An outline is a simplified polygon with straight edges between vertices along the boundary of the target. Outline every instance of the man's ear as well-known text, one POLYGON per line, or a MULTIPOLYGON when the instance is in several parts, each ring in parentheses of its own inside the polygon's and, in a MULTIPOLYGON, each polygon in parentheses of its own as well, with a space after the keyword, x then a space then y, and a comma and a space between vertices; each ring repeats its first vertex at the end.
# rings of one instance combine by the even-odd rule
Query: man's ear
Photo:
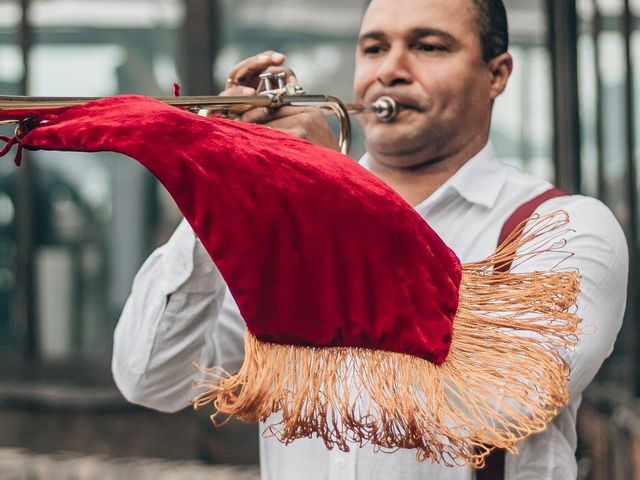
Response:
POLYGON ((503 92, 506 87, 508 79, 513 69, 513 60, 511 55, 507 51, 495 57, 488 62, 489 70, 491 77, 491 97, 493 101, 503 92))

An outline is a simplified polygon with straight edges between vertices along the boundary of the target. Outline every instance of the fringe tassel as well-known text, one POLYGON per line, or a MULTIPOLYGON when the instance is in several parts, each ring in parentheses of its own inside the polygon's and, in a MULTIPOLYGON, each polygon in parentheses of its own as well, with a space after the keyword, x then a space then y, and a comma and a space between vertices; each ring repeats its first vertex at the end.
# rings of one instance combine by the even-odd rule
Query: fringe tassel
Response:
POLYGON ((348 451, 350 447, 371 443, 379 450, 416 449, 418 459, 452 465, 467 464, 476 468, 482 467, 487 454, 496 446, 515 453, 517 443, 530 434, 542 431, 568 399, 567 381, 568 367, 562 357, 562 350, 574 347, 578 340, 578 318, 573 312, 579 288, 578 272, 553 271, 522 273, 498 270, 513 261, 512 268, 533 257, 547 252, 560 253, 564 243, 558 240, 569 220, 563 211, 539 218, 529 227, 514 234, 490 257, 483 261, 464 265, 459 307, 454 324, 454 333, 449 355, 443 364, 437 365, 416 357, 385 351, 354 348, 316 348, 264 343, 247 331, 245 342, 245 361, 240 371, 233 377, 219 368, 207 369, 206 379, 196 382, 196 387, 207 389, 193 401, 195 409, 210 404, 214 410, 211 420, 218 425, 220 415, 234 415, 247 422, 265 421, 272 413, 280 412, 283 420, 267 427, 265 434, 274 436, 286 444, 299 438, 320 437, 327 447, 348 451))

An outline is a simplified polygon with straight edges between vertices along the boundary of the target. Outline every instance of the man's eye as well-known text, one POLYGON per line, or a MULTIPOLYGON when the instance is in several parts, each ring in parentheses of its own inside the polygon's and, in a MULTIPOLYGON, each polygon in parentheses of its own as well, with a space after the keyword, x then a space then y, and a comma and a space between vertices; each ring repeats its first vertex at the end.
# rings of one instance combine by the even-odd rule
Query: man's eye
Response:
POLYGON ((378 54, 382 50, 380 46, 378 45, 372 45, 364 47, 363 48, 363 53, 366 54, 378 54))
POLYGON ((440 51, 444 51, 445 47, 441 45, 430 43, 418 43, 416 47, 418 50, 428 52, 440 51))

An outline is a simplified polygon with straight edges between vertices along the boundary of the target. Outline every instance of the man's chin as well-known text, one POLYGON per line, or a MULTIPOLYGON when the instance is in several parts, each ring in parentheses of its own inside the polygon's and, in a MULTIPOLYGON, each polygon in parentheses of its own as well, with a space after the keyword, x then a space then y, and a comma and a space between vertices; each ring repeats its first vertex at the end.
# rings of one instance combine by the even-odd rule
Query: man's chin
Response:
POLYGON ((423 149, 426 145, 425 138, 427 137, 422 133, 418 133, 414 127, 390 123, 388 124, 379 124, 370 126, 365 132, 367 149, 372 152, 378 152, 385 155, 409 155, 423 149))

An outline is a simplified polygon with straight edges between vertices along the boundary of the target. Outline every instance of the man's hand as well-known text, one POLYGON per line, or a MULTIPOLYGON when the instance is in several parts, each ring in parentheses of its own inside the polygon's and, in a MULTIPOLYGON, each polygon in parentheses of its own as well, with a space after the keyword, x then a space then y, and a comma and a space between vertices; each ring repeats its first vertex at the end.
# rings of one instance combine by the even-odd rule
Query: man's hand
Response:
MULTIPOLYGON (((260 124, 283 131, 307 140, 315 144, 338 150, 339 148, 336 137, 327 122, 321 108, 282 107, 280 108, 256 108, 240 115, 236 119, 244 122, 260 124)), ((284 66, 285 56, 279 52, 267 51, 253 57, 247 58, 230 69, 224 91, 220 92, 220 96, 250 96, 257 95, 260 84, 259 75, 265 71, 286 73, 285 84, 293 86, 298 85, 297 78, 292 70, 284 66)))

